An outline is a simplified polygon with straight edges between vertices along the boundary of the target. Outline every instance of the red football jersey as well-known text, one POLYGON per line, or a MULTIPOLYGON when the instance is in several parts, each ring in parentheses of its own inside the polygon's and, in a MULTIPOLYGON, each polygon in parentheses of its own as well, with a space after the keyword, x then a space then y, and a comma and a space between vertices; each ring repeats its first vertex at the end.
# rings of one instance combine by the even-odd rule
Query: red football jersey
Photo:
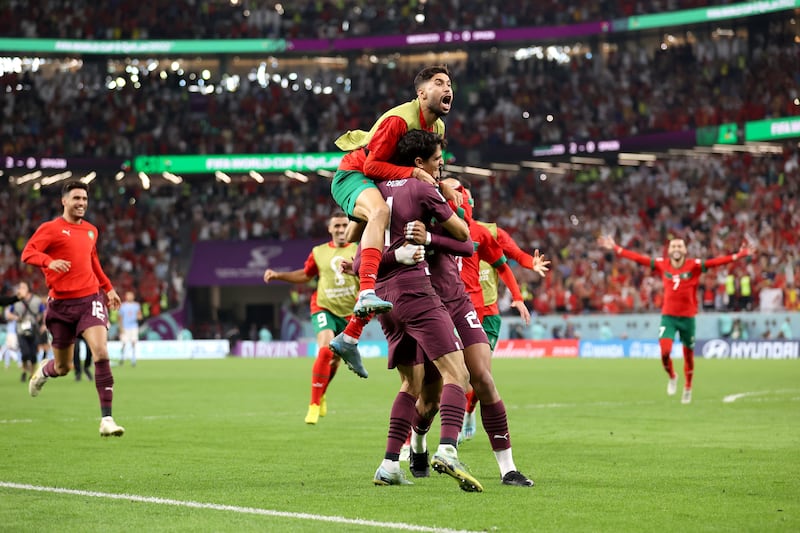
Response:
POLYGON ((73 299, 96 294, 101 287, 105 292, 112 290, 112 284, 101 267, 97 253, 96 244, 99 232, 95 226, 84 220, 77 224, 68 223, 62 216, 51 221, 43 223, 34 233, 24 248, 21 257, 23 262, 41 268, 45 276, 46 283, 49 289, 49 296, 55 299, 73 299), (72 262, 69 271, 62 273, 46 268, 56 258, 72 262))

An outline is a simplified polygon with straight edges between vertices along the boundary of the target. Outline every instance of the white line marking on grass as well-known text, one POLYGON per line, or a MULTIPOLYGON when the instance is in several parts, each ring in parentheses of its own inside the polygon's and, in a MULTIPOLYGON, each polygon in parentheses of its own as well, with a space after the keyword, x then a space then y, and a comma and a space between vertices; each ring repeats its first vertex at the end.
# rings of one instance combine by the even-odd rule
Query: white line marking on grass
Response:
POLYGON ((0 424, 8 424, 27 423, 31 423, 34 421, 31 419, 2 419, 4 420, 0 420, 0 424))
POLYGON ((768 392, 745 392, 736 394, 726 395, 723 399, 723 403, 732 403, 742 398, 759 395, 765 394, 768 392))
POLYGON ((763 391, 746 392, 728 395, 723 398, 723 403, 732 403, 740 399, 747 397, 763 395, 770 394, 788 394, 795 393, 797 389, 784 389, 786 390, 763 391))
POLYGON ((480 533, 467 531, 394 522, 383 522, 334 516, 317 515, 308 513, 297 513, 228 505, 178 500, 126 494, 119 494, 52 487, 39 486, 0 481, 0 487, 23 490, 103 498, 118 500, 126 500, 144 503, 233 512, 238 513, 335 523, 380 528, 392 528, 400 530, 436 533, 480 533))

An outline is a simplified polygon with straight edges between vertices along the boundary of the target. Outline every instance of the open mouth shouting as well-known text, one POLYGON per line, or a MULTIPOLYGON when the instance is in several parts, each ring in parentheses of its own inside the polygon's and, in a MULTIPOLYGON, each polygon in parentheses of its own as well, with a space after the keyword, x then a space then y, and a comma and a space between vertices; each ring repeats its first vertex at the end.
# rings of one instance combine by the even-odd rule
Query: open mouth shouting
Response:
POLYGON ((449 112, 449 111, 451 107, 453 97, 452 94, 448 94, 443 96, 440 102, 440 106, 441 110, 445 113, 449 112))

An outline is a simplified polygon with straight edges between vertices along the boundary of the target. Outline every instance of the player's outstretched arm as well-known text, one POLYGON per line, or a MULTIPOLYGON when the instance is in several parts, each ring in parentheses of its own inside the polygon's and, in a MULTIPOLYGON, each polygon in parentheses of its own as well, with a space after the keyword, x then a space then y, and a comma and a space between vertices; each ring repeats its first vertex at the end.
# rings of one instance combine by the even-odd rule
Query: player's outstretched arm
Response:
POLYGON ((543 254, 542 256, 537 248, 532 255, 524 252, 516 243, 508 232, 497 226, 497 240, 507 258, 514 260, 524 268, 531 270, 539 274, 543 278, 545 277, 550 265, 551 261, 547 260, 543 254))
POLYGON ((533 256, 532 255, 533 263, 532 270, 537 273, 543 278, 544 278, 549 270, 549 266, 551 263, 551 261, 546 259, 544 255, 540 253, 538 249, 535 249, 533 256))
POLYGON ((598 238, 598 245, 607 250, 613 250, 616 255, 623 258, 629 259, 644 266, 651 266, 652 268, 653 260, 649 257, 623 248, 622 246, 618 245, 610 235, 603 235, 598 238))
POLYGON ((598 245, 605 249, 610 250, 614 250, 616 246, 614 239, 609 235, 601 235, 598 239, 598 245))
POLYGON ((756 249, 746 242, 743 242, 737 252, 731 255, 723 256, 705 260, 705 267, 711 268, 731 263, 739 259, 751 257, 756 254, 756 249))
POLYGON ((265 283, 275 280, 298 284, 306 283, 312 279, 311 277, 307 275, 304 269, 298 269, 293 271, 283 272, 267 269, 264 274, 263 278, 265 283))

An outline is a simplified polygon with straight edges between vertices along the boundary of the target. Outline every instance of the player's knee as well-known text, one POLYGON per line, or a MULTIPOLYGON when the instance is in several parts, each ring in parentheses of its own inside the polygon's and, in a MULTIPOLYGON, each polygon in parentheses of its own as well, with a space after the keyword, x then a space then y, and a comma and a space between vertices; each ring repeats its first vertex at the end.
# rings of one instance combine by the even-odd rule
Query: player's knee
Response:
POLYGON ((470 383, 475 391, 479 398, 484 398, 487 394, 492 395, 496 394, 496 389, 495 384, 491 375, 488 371, 486 371, 479 374, 470 376, 470 383))
POLYGON ((374 206, 369 215, 370 222, 380 224, 384 227, 388 225, 390 215, 390 211, 388 206, 384 201, 379 204, 374 206))
POLYGON ((90 348, 93 356, 94 361, 105 360, 109 360, 109 355, 108 350, 106 346, 95 348, 90 348))
POLYGON ((452 380, 466 390, 467 386, 469 383, 470 377, 465 366, 461 365, 453 370, 452 380))

